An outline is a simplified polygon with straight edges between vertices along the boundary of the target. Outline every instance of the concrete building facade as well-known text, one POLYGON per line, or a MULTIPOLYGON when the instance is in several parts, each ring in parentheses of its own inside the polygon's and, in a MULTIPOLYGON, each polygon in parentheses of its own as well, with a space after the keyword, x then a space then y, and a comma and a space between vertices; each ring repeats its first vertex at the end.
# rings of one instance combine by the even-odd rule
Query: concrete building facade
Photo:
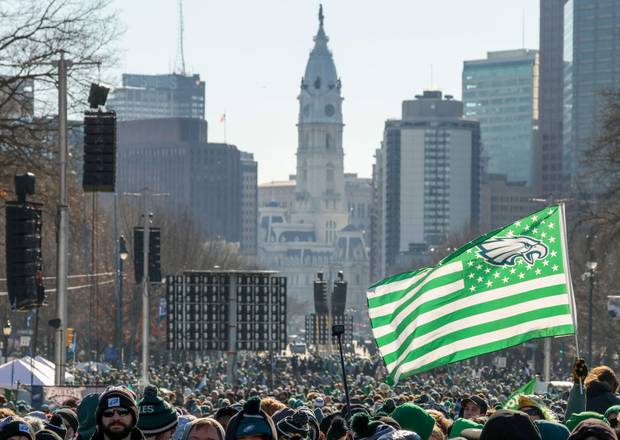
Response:
POLYGON ((402 119, 386 121, 381 149, 377 151, 374 172, 374 197, 376 210, 373 214, 373 234, 379 234, 370 240, 377 248, 373 250, 373 275, 381 277, 391 274, 399 254, 408 252, 413 247, 438 245, 446 242, 451 235, 479 228, 479 196, 481 172, 480 159, 480 126, 478 122, 463 118, 463 104, 448 95, 443 97, 441 91, 426 91, 415 99, 404 101, 402 105, 402 119))

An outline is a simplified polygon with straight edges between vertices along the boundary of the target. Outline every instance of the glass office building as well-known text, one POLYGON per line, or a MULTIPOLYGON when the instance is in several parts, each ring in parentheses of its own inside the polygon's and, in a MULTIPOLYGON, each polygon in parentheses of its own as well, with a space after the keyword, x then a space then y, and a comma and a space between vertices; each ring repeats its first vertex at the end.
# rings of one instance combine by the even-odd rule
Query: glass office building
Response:
POLYGON ((582 165, 584 156, 597 132, 597 122, 600 121, 604 102, 603 91, 620 89, 620 0, 568 0, 564 7, 564 104, 563 127, 563 167, 566 179, 574 190, 587 181, 587 174, 582 165))
POLYGON ((533 50, 520 49, 507 51, 489 52, 486 59, 463 62, 462 92, 465 118, 479 121, 484 159, 487 161, 486 172, 496 174, 505 174, 510 182, 525 182, 529 185, 534 185, 536 167, 535 160, 538 124, 539 69, 538 52, 533 50))
POLYGON ((205 85, 198 74, 190 75, 169 74, 159 75, 122 74, 122 86, 114 89, 108 101, 108 108, 115 110, 119 120, 139 120, 159 118, 182 118, 205 119, 205 85))

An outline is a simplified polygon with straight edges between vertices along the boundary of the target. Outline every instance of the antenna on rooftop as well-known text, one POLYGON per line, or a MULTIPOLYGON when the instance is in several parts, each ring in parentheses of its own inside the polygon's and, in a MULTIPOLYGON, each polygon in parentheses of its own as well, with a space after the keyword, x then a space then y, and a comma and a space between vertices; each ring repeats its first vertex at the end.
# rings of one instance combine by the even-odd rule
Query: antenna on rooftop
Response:
POLYGON ((184 31, 183 8, 183 1, 179 0, 179 27, 178 44, 176 58, 175 69, 175 73, 178 73, 182 75, 186 74, 185 62, 184 53, 184 31))

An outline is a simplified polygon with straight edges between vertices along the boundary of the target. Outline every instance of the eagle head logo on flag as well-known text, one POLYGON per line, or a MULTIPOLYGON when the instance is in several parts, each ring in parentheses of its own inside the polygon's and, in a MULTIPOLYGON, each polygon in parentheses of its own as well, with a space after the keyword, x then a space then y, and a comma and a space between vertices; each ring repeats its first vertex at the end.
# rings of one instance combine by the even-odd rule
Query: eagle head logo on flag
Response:
POLYGON ((515 236, 511 237, 496 237, 479 244, 480 255, 489 263, 497 266, 514 265, 519 257, 532 266, 536 260, 542 260, 547 256, 548 250, 547 246, 541 241, 527 236, 515 236))

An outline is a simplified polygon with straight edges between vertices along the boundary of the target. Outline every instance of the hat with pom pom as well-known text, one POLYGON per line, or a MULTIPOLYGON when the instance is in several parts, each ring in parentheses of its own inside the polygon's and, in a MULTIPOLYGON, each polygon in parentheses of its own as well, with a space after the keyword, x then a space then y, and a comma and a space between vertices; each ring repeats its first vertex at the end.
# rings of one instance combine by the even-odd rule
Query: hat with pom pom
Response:
POLYGON ((175 409, 167 402, 162 399, 158 394, 158 389, 153 386, 147 386, 144 390, 144 394, 141 400, 138 402, 139 416, 137 427, 147 436, 152 436, 172 430, 176 428, 178 421, 178 415, 175 409))
POLYGON ((225 440, 232 440, 249 436, 260 435, 269 440, 275 440, 278 438, 277 431, 272 419, 264 412, 260 408, 260 398, 256 396, 247 400, 241 411, 230 420, 226 432, 225 440))
POLYGON ((298 411, 279 421, 276 426, 279 438, 288 438, 296 436, 307 438, 309 433, 309 419, 307 413, 303 411, 298 411))

